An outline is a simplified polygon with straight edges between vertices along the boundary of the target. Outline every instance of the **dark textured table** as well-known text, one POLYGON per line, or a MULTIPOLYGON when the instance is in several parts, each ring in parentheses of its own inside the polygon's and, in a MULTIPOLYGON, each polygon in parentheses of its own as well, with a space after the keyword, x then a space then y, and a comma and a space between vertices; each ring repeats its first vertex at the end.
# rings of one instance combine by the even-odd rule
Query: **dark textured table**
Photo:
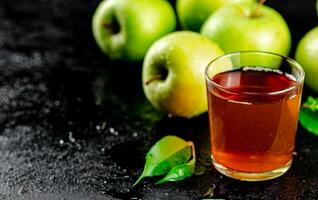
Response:
MULTIPOLYGON (((220 175, 211 166, 209 155, 209 145, 206 114, 190 120, 165 116, 154 110, 145 99, 142 92, 140 72, 142 63, 128 63, 110 62, 101 53, 95 44, 91 32, 91 17, 99 0, 84 0, 80 1, 64 0, 1 0, 0 5, 0 192, 0 199, 126 199, 130 198, 155 199, 198 199, 203 197, 233 199, 318 199, 318 138, 299 128, 293 166, 285 175, 272 181, 253 183, 236 181, 220 175), (166 134, 174 134, 188 140, 193 140, 197 146, 198 162, 195 176, 181 182, 155 186, 149 180, 132 191, 127 191, 141 172, 145 154, 151 145, 166 134)), ((281 1, 269 0, 268 4, 280 11, 287 20, 293 35, 293 49, 302 35, 318 23, 314 7, 314 0, 289 0, 281 1)), ((305 95, 314 94, 307 90, 305 95)))

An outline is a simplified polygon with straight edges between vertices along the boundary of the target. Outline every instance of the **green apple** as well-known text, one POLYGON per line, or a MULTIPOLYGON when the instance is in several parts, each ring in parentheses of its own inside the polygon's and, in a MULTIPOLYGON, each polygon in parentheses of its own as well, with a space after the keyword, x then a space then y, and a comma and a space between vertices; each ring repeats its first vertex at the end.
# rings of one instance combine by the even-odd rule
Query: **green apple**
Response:
POLYGON ((288 26, 282 16, 272 8, 255 3, 251 3, 247 4, 235 4, 222 7, 206 20, 201 30, 202 34, 208 37, 219 45, 226 53, 238 51, 265 51, 280 54, 285 56, 289 54, 291 45, 291 35, 288 26))
POLYGON ((182 28, 185 29, 199 32, 202 25, 207 18, 219 8, 225 5, 236 3, 240 3, 255 2, 255 0, 177 0, 176 5, 177 15, 182 28))
POLYGON ((187 117, 189 118, 200 114, 207 111, 207 97, 206 92, 204 71, 208 64, 210 62, 215 58, 224 54, 224 52, 214 43, 204 36, 194 32, 186 31, 179 31, 167 35, 155 42, 146 54, 143 65, 142 76, 144 92, 147 98, 155 108, 172 114, 176 116, 187 117))
POLYGON ((316 5, 317 15, 318 13, 318 0, 317 0, 316 5))
POLYGON ((176 17, 173 9, 167 0, 104 0, 98 6, 93 17, 92 24, 93 35, 100 49, 111 59, 121 59, 131 61, 139 61, 143 59, 145 54, 154 41, 163 36, 175 30, 176 26, 176 17))
POLYGON ((317 77, 318 73, 318 26, 307 33, 300 41, 297 47, 296 52, 296 60, 301 64, 304 69, 306 74, 305 83, 313 90, 317 92, 318 92, 318 81, 317 77))

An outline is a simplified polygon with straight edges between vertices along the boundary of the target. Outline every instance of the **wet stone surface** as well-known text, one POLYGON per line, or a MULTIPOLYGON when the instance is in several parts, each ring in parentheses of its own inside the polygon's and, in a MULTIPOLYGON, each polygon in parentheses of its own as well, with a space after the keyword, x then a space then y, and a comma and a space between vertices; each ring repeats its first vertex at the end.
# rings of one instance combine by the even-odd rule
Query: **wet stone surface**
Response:
MULTIPOLYGON (((318 137, 313 136, 299 128, 294 162, 291 169, 282 177, 271 181, 256 183, 246 183, 233 180, 220 175, 211 166, 209 155, 209 144, 206 114, 190 120, 165 116, 155 111, 144 98, 141 87, 141 63, 121 63, 108 61, 97 48, 93 40, 90 28, 91 16, 99 1, 95 0, 72 1, 68 0, 11 0, 0 2, 0 165, 0 199, 178 199, 220 198, 233 199, 316 199, 318 192, 318 137), (144 162, 145 153, 154 142, 168 134, 173 134, 196 143, 198 162, 196 175, 182 182, 155 186, 149 180, 132 191, 128 190, 141 172, 144 162)), ((302 4, 292 1, 285 8, 283 3, 268 2, 281 11, 288 20, 296 40, 314 25, 315 17, 314 9, 310 14, 306 11, 307 21, 300 20, 298 16, 305 16, 303 11, 313 7, 314 3, 302 4)))

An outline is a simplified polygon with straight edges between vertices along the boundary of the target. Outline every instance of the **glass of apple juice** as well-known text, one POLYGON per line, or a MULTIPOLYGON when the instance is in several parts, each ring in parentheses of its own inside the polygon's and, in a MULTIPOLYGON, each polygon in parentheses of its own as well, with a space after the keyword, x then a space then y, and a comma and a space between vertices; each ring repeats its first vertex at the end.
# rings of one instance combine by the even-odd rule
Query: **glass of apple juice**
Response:
POLYGON ((305 74, 301 66, 295 61, 287 57, 271 53, 257 52, 236 52, 225 55, 216 59, 209 64, 205 73, 207 86, 208 102, 208 109, 212 162, 217 171, 229 177, 241 180, 250 181, 257 181, 273 179, 285 173, 291 166, 300 105, 301 97, 305 74))

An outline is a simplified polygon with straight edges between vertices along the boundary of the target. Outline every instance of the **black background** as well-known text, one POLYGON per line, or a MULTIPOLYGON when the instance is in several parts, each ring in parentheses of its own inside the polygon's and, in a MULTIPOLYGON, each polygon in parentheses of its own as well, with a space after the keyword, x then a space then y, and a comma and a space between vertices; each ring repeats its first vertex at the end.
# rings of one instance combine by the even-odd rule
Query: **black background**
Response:
MULTIPOLYGON (((132 198, 155 199, 200 199, 207 193, 214 198, 239 199, 318 199, 318 137, 311 135, 299 127, 294 162, 290 170, 283 176, 271 181, 252 183, 239 182, 222 176, 211 167, 209 155, 209 144, 206 114, 191 120, 167 117, 155 111, 144 98, 141 88, 141 79, 140 74, 142 63, 131 63, 111 62, 98 50, 91 33, 91 19, 99 0, 2 0, 0 4, 0 184, 0 198, 5 199, 107 199, 118 198, 123 199, 132 198), (151 181, 147 181, 132 191, 127 191, 141 173, 145 154, 151 145, 166 134, 173 134, 196 143, 198 158, 196 175, 184 181, 157 186, 153 185, 151 181)), ((266 3, 278 10, 288 22, 293 38, 293 50, 289 56, 293 57, 296 45, 301 37, 309 30, 318 25, 314 0, 270 0, 266 3)), ((306 94, 317 95, 306 89, 306 94)))

